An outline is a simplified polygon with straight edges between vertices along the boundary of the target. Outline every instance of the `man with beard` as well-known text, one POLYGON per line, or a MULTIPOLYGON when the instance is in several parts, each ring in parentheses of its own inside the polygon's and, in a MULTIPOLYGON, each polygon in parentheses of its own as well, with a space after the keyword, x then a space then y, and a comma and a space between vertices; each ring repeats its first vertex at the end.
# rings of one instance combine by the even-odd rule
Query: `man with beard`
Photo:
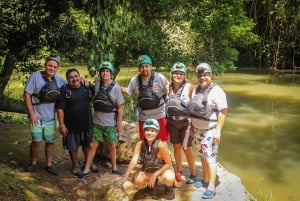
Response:
POLYGON ((145 134, 143 128, 144 122, 148 119, 155 119, 159 122, 160 130, 158 134, 158 138, 163 141, 169 141, 169 134, 167 130, 166 124, 167 124, 165 108, 165 97, 168 93, 169 83, 166 77, 160 73, 152 71, 152 61, 148 55, 142 55, 138 57, 137 63, 139 74, 132 77, 127 88, 123 88, 123 92, 124 92, 130 95, 135 93, 138 97, 137 99, 138 105, 139 127, 140 139, 144 139, 145 134))

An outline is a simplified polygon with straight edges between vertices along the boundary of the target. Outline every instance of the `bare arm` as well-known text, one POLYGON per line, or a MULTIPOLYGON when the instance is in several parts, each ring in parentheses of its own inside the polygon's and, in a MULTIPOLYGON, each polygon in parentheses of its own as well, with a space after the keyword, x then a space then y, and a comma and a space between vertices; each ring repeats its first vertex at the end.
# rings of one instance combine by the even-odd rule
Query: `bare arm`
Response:
POLYGON ((119 180, 119 182, 123 183, 124 182, 128 179, 128 177, 138 162, 139 157, 141 152, 142 142, 144 141, 139 141, 136 145, 133 155, 133 156, 129 164, 125 173, 119 180))
POLYGON ((118 105, 117 108, 118 111, 117 115, 118 113, 117 122, 117 131, 120 135, 123 131, 123 127, 122 123, 123 119, 123 106, 124 108, 123 103, 122 105, 118 105))
POLYGON ((220 137, 222 129, 225 123, 226 118, 228 109, 226 108, 222 109, 220 112, 219 110, 217 125, 216 130, 216 134, 214 136, 214 141, 217 143, 221 142, 220 141, 220 137))
POLYGON ((61 109, 57 109, 57 116, 59 124, 59 130, 61 134, 61 135, 66 136, 66 135, 68 131, 66 125, 65 127, 64 118, 64 111, 61 109))
POLYGON ((127 88, 122 86, 121 87, 121 91, 124 95, 128 95, 127 88))

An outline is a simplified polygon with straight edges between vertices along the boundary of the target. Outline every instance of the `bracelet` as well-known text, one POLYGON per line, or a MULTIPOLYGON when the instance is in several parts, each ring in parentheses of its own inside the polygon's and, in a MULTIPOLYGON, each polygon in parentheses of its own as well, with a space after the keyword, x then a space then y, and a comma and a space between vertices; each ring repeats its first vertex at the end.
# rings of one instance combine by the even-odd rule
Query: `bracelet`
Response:
POLYGON ((63 125, 60 125, 59 128, 62 128, 66 127, 64 123, 63 125))

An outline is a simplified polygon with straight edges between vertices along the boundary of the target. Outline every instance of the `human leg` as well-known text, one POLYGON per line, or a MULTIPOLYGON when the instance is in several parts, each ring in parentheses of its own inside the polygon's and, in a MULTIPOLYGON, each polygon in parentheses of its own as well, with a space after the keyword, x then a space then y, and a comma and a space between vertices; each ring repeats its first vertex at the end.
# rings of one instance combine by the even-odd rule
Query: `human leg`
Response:
POLYGON ((58 175, 58 172, 57 171, 52 164, 54 149, 54 144, 49 142, 46 142, 45 146, 46 162, 47 160, 45 170, 49 173, 53 175, 58 175))
POLYGON ((148 181, 148 178, 145 173, 146 172, 140 171, 138 172, 133 175, 132 182, 134 185, 143 186, 145 186, 146 185, 148 181))
POLYGON ((28 167, 26 167, 25 171, 30 172, 31 172, 35 171, 37 162, 38 156, 40 150, 40 146, 41 142, 43 139, 43 129, 39 123, 38 125, 34 125, 30 124, 30 128, 32 140, 30 144, 29 152, 30 156, 30 163, 28 167))
POLYGON ((181 171, 182 167, 182 152, 181 154, 182 149, 181 151, 182 147, 181 144, 173 144, 174 151, 174 155, 176 166, 176 170, 181 171))
POLYGON ((89 148, 86 160, 85 165, 83 172, 84 173, 88 173, 90 170, 91 165, 93 161, 93 159, 94 157, 99 144, 99 142, 91 142, 89 148))
POLYGON ((25 169, 26 172, 34 172, 36 169, 37 160, 40 147, 40 143, 42 142, 38 141, 32 141, 30 145, 29 151, 30 153, 30 163, 25 169))
POLYGON ((116 157, 117 159, 116 152, 116 147, 115 143, 109 143, 110 154, 112 166, 112 170, 117 170, 116 157))
POLYGON ((201 159, 202 163, 204 177, 203 181, 205 183, 209 182, 205 192, 203 194, 202 198, 205 199, 210 199, 215 196, 216 192, 215 191, 215 185, 217 170, 217 154, 213 148, 214 144, 213 142, 213 138, 212 133, 213 135, 214 130, 211 130, 203 132, 203 138, 201 142, 202 155, 201 159))
POLYGON ((40 120, 41 124, 43 131, 42 130, 43 135, 43 139, 45 142, 45 146, 46 164, 46 171, 51 174, 56 175, 58 174, 54 167, 53 168, 52 162, 54 155, 54 142, 56 137, 55 126, 56 123, 54 119, 50 120, 40 120))
POLYGON ((162 173, 162 181, 165 185, 165 198, 168 200, 173 200, 175 198, 175 194, 173 186, 175 181, 175 175, 173 170, 171 169, 167 170, 162 173))
POLYGON ((37 163, 38 153, 39 153, 41 141, 32 141, 30 145, 30 156, 31 164, 36 165, 37 163))
POLYGON ((77 150, 71 151, 69 151, 69 155, 72 162, 72 173, 75 175, 79 174, 81 171, 81 169, 79 165, 78 156, 78 148, 77 150))
POLYGON ((193 154, 192 147, 188 147, 183 149, 187 160, 190 171, 190 175, 196 175, 196 170, 195 159, 193 154))
POLYGON ((203 181, 205 182, 209 182, 210 178, 209 171, 209 167, 207 161, 204 156, 201 156, 201 160, 203 175, 203 181))

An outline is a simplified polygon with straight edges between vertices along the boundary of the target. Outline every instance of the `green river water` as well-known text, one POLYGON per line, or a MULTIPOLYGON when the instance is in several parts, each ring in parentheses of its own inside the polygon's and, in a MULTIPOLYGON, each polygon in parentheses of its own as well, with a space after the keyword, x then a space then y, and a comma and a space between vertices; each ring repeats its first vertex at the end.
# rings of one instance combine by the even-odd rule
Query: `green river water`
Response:
POLYGON ((300 112, 300 85, 295 82, 296 80, 289 79, 290 82, 277 80, 273 80, 272 76, 260 75, 234 74, 226 74, 215 78, 215 82, 219 83, 227 93, 229 108, 228 117, 222 135, 219 157, 220 163, 227 169, 241 178, 242 182, 250 193, 260 200, 287 201, 296 201, 300 200, 300 193, 299 189, 300 179, 300 112))

